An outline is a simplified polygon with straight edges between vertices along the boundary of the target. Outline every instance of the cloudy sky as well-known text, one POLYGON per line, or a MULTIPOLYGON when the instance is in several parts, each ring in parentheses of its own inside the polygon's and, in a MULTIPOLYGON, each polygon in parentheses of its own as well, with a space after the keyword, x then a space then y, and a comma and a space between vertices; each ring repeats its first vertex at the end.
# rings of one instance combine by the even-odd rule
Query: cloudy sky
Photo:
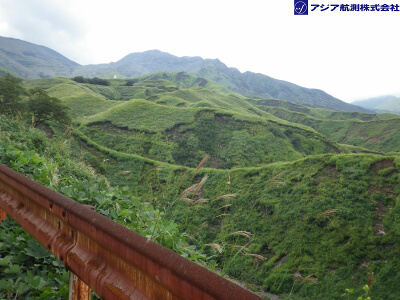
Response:
POLYGON ((249 71, 261 73, 306 87, 321 89, 338 98, 348 102, 357 99, 389 94, 400 95, 400 40, 398 31, 400 27, 400 11, 363 11, 347 12, 334 9, 333 4, 400 4, 400 0, 309 0, 309 15, 294 15, 294 0, 204 0, 200 1, 184 0, 115 0, 111 1, 93 0, 0 0, 0 36, 17 38, 54 49, 70 59, 81 64, 109 63, 120 59, 129 53, 157 49, 179 56, 200 56, 204 58, 218 58, 228 66, 237 68, 242 72, 249 71), (312 12, 313 5, 321 5, 312 12))

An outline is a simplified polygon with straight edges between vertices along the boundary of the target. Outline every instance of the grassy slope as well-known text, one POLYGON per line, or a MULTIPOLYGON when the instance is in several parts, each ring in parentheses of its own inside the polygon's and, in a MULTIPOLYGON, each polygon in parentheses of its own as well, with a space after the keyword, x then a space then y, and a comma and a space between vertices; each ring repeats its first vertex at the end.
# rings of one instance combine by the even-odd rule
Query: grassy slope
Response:
MULTIPOLYGON (((257 105, 257 107, 273 114, 277 117, 293 122, 309 126, 324 135, 340 143, 363 147, 376 151, 391 152, 397 152, 399 148, 398 137, 400 134, 400 118, 393 114, 370 114, 355 112, 340 112, 321 109, 314 109, 286 103, 282 101, 272 100, 266 101, 257 101, 265 105, 257 105)), ((258 103, 253 100, 252 103, 258 103)))
POLYGON ((330 153, 340 150, 338 146, 311 130, 307 130, 286 124, 279 123, 257 116, 253 116, 215 108, 201 107, 175 107, 160 105, 144 100, 132 100, 103 112, 84 119, 79 130, 103 146, 123 152, 138 154, 160 160, 194 167, 205 153, 211 154, 215 168, 229 168, 235 166, 253 166, 273 161, 286 160, 291 160, 313 154, 330 153))
POLYGON ((191 109, 169 107, 152 103, 148 101, 140 99, 137 99, 122 103, 112 108, 105 111, 84 119, 83 125, 87 125, 93 123, 110 122, 117 127, 126 127, 130 130, 134 129, 139 130, 153 132, 161 132, 171 128, 177 124, 191 123, 194 120, 195 110, 191 109))
POLYGON ((213 167, 224 168, 254 166, 275 161, 298 159, 307 155, 341 151, 337 145, 308 127, 287 122, 257 108, 245 101, 243 97, 212 82, 190 76, 182 72, 161 73, 140 77, 138 83, 131 87, 124 86, 126 80, 111 80, 111 87, 77 83, 71 80, 63 78, 44 80, 33 80, 26 83, 27 87, 38 86, 46 89, 53 96, 60 98, 70 107, 72 116, 80 124, 79 131, 100 145, 118 151, 140 155, 156 160, 194 167, 205 153, 210 154, 213 167), (131 97, 141 98, 128 101, 121 101, 131 97))
POLYGON ((13 72, 3 67, 0 67, 0 75, 1 77, 6 75, 9 74, 10 74, 15 77, 22 79, 22 78, 13 72))
POLYGON ((392 285, 398 279, 399 261, 396 257, 399 250, 399 232, 396 220, 398 215, 398 204, 396 197, 399 189, 398 180, 398 169, 393 162, 394 158, 384 158, 380 156, 360 155, 327 155, 314 157, 292 163, 277 164, 262 168, 234 170, 230 171, 231 185, 225 184, 229 174, 215 174, 205 171, 210 177, 204 188, 203 198, 215 199, 220 194, 237 193, 239 197, 214 202, 204 205, 201 211, 192 209, 192 213, 182 214, 181 218, 189 217, 199 225, 206 221, 210 223, 203 233, 203 237, 219 242, 236 243, 228 234, 240 230, 251 231, 254 235, 248 247, 251 252, 266 257, 266 261, 258 261, 253 257, 240 256, 230 267, 231 274, 239 277, 254 278, 255 282, 276 293, 289 292, 294 288, 299 290, 297 295, 310 299, 326 299, 339 298, 346 286, 359 286, 366 283, 368 272, 374 272, 377 299, 395 299, 397 291, 392 285), (319 281, 301 287, 300 282, 310 274, 319 281), (221 212, 229 213, 229 216, 213 219, 221 212), (330 209, 338 209, 336 213, 321 215, 330 209), (234 205, 221 210, 217 208, 228 204, 234 205))
POLYGON ((293 162, 271 164, 256 168, 241 168, 230 170, 203 169, 195 177, 193 169, 147 160, 137 156, 123 154, 85 143, 89 150, 84 157, 115 184, 127 184, 146 201, 163 207, 171 218, 182 224, 182 228, 204 243, 214 242, 224 246, 225 252, 218 257, 218 261, 226 261, 224 272, 262 286, 274 294, 289 293, 294 287, 298 299, 339 299, 345 288, 356 287, 358 295, 370 272, 375 272, 374 286, 371 296, 381 299, 396 299, 399 268, 400 230, 397 223, 399 205, 397 197, 399 190, 399 158, 374 155, 330 155, 314 156, 293 162), (193 206, 179 199, 178 195, 194 183, 198 183, 206 174, 208 178, 203 188, 195 195, 187 195, 194 200, 203 198, 210 199, 208 203, 193 206), (246 246, 252 254, 262 255, 266 260, 258 260, 257 256, 236 254, 234 245, 246 246), (230 234, 237 231, 247 231, 253 234, 251 240, 230 234), (218 196, 234 193, 238 196, 214 201, 218 196), (309 274, 311 279, 305 283, 300 284, 309 274), (326 213, 330 208, 339 210, 330 214, 326 213))
MULTIPOLYGON (((96 175, 90 167, 81 161, 83 149, 73 147, 75 143, 70 130, 56 123, 48 123, 46 126, 48 134, 50 127, 54 133, 50 140, 43 131, 32 127, 24 120, 15 121, 0 115, 0 162, 28 177, 83 204, 92 205, 96 211, 148 238, 188 258, 205 266, 207 257, 187 243, 185 234, 178 231, 177 224, 163 217, 161 225, 158 220, 164 214, 147 203, 141 203, 141 199, 132 196, 132 192, 126 188, 119 189, 110 186, 104 177, 96 175)), ((0 224, 0 299, 68 299, 68 269, 13 220, 9 217, 0 224)), ((140 158, 144 164, 152 163, 140 158)))
MULTIPOLYGON (((395 156, 335 154, 332 148, 325 149, 327 143, 332 147, 341 148, 314 131, 260 112, 260 106, 249 111, 250 106, 235 101, 227 94, 214 98, 216 92, 197 87, 182 88, 166 79, 149 80, 145 78, 129 91, 144 98, 118 103, 105 111, 80 118, 81 126, 76 133, 76 145, 80 145, 81 156, 115 185, 127 185, 145 201, 163 207, 170 218, 179 221, 183 229, 203 244, 214 242, 223 245, 225 250, 216 260, 226 262, 223 272, 245 279, 278 294, 295 292, 294 299, 339 299, 345 288, 356 287, 356 293, 360 294, 370 272, 376 273, 371 296, 380 299, 396 299, 399 269, 400 230, 398 226, 399 158, 395 156), (201 180, 206 174, 209 178, 197 194, 187 195, 194 200, 209 198, 209 203, 191 206, 177 197, 184 189, 201 180), (276 160, 296 160, 291 162, 277 162, 266 165, 264 161, 254 160, 255 145, 260 145, 259 150, 275 147, 276 160), (195 166, 205 153, 211 153, 211 158, 196 176, 193 169, 177 165, 186 160, 188 166, 195 166), (217 171, 228 157, 236 169, 217 171), (253 235, 251 239, 230 234, 236 231, 250 231, 253 235), (244 255, 244 250, 237 255, 234 245, 246 246, 252 255, 244 255), (211 201, 224 194, 235 194, 238 196, 211 201), (181 153, 177 149, 197 144, 197 148, 185 148, 181 153), (232 100, 231 110, 225 109, 232 100), (184 157, 185 152, 192 156, 184 157)), ((296 112, 308 122, 323 125, 337 139, 349 130, 340 123, 358 122, 354 118, 372 118, 370 116, 328 112, 324 110, 312 110, 309 114, 296 112), (333 120, 321 120, 328 113, 333 120)), ((76 84, 81 88, 102 90, 96 101, 111 101, 105 96, 120 90, 119 81, 113 81, 111 87, 94 87, 76 84)), ((372 122, 392 122, 373 115, 372 122)), ((379 134, 378 125, 365 134, 379 134)), ((258 157, 274 157, 261 152, 258 157)), ((286 109, 287 115, 294 114, 286 109)), ((77 111, 85 109, 78 106, 77 111)))

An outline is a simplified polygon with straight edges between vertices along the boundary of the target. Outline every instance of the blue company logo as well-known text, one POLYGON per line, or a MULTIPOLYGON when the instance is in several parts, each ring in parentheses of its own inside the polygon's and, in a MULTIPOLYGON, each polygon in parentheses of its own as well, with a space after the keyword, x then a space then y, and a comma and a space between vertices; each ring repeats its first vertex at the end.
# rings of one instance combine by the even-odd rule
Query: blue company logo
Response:
POLYGON ((294 15, 308 15, 308 0, 294 0, 294 15))

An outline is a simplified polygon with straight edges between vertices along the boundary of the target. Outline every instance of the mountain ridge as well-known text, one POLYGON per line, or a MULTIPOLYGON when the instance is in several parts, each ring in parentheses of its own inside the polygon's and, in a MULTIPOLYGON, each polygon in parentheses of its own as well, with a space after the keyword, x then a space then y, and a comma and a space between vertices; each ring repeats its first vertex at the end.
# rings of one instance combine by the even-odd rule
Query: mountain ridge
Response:
POLYGON ((11 38, 0 37, 0 66, 26 79, 64 76, 68 77, 78 76, 111 78, 115 76, 134 77, 162 71, 182 71, 211 80, 231 90, 241 94, 283 100, 312 107, 317 107, 348 111, 372 112, 368 109, 346 103, 328 94, 321 90, 305 88, 289 82, 275 79, 266 75, 249 71, 242 73, 237 69, 228 67, 218 59, 204 59, 198 56, 193 57, 187 56, 180 57, 158 50, 149 50, 144 52, 132 53, 113 63, 81 66, 49 48, 20 40, 11 38))
POLYGON ((25 79, 41 78, 61 76, 70 76, 74 70, 79 64, 67 58, 54 50, 47 47, 38 45, 17 39, 11 38, 0 37, 0 66, 25 79))
POLYGON ((355 105, 361 106, 370 109, 372 109, 378 112, 390 112, 398 114, 400 114, 400 97, 392 95, 385 95, 383 96, 373 97, 371 98, 353 101, 352 103, 355 105))
MULTIPOLYGON (((112 65, 121 74, 128 77, 134 76, 138 76, 138 73, 126 71, 127 65, 133 61, 137 64, 133 68, 139 65, 146 68, 146 72, 152 73, 159 71, 184 71, 196 76, 207 78, 233 91, 243 95, 247 95, 284 100, 313 107, 326 108, 338 110, 368 112, 372 112, 367 109, 350 105, 334 97, 319 89, 308 89, 286 81, 275 79, 264 74, 247 71, 242 73, 237 69, 232 67, 228 67, 218 59, 203 59, 200 57, 177 57, 171 54, 157 50, 151 50, 143 52, 129 54, 117 62, 112 65), (156 68, 152 67, 154 59, 158 59, 162 57, 165 63, 166 57, 175 63, 173 65, 164 63, 162 67, 156 68), (124 69, 120 69, 122 64, 124 69)), ((82 67, 82 71, 86 67, 82 67)))

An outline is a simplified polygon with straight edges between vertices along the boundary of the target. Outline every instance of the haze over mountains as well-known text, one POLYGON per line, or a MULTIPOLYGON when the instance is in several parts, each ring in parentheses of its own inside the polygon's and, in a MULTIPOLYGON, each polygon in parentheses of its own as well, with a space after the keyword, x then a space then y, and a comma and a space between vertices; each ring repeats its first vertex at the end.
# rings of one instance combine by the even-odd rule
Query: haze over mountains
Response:
POLYGON ((115 76, 120 77, 135 77, 160 71, 183 71, 193 75, 211 80, 240 94, 255 96, 271 99, 285 100, 293 103, 305 105, 311 107, 348 111, 372 112, 372 110, 346 103, 318 89, 309 89, 284 81, 275 79, 259 73, 247 72, 241 73, 238 69, 228 67, 218 59, 204 59, 200 57, 179 57, 157 50, 152 50, 139 53, 132 53, 114 63, 81 66, 51 49, 13 38, 0 37, 0 72, 4 74, 9 71, 25 79, 41 78, 63 76, 69 77, 76 76, 111 78, 115 76))
POLYGON ((400 97, 398 97, 391 95, 386 95, 388 96, 383 96, 375 97, 367 99, 359 100, 352 102, 355 105, 361 106, 366 108, 371 109, 377 112, 385 113, 389 112, 393 113, 400 114, 400 97))

